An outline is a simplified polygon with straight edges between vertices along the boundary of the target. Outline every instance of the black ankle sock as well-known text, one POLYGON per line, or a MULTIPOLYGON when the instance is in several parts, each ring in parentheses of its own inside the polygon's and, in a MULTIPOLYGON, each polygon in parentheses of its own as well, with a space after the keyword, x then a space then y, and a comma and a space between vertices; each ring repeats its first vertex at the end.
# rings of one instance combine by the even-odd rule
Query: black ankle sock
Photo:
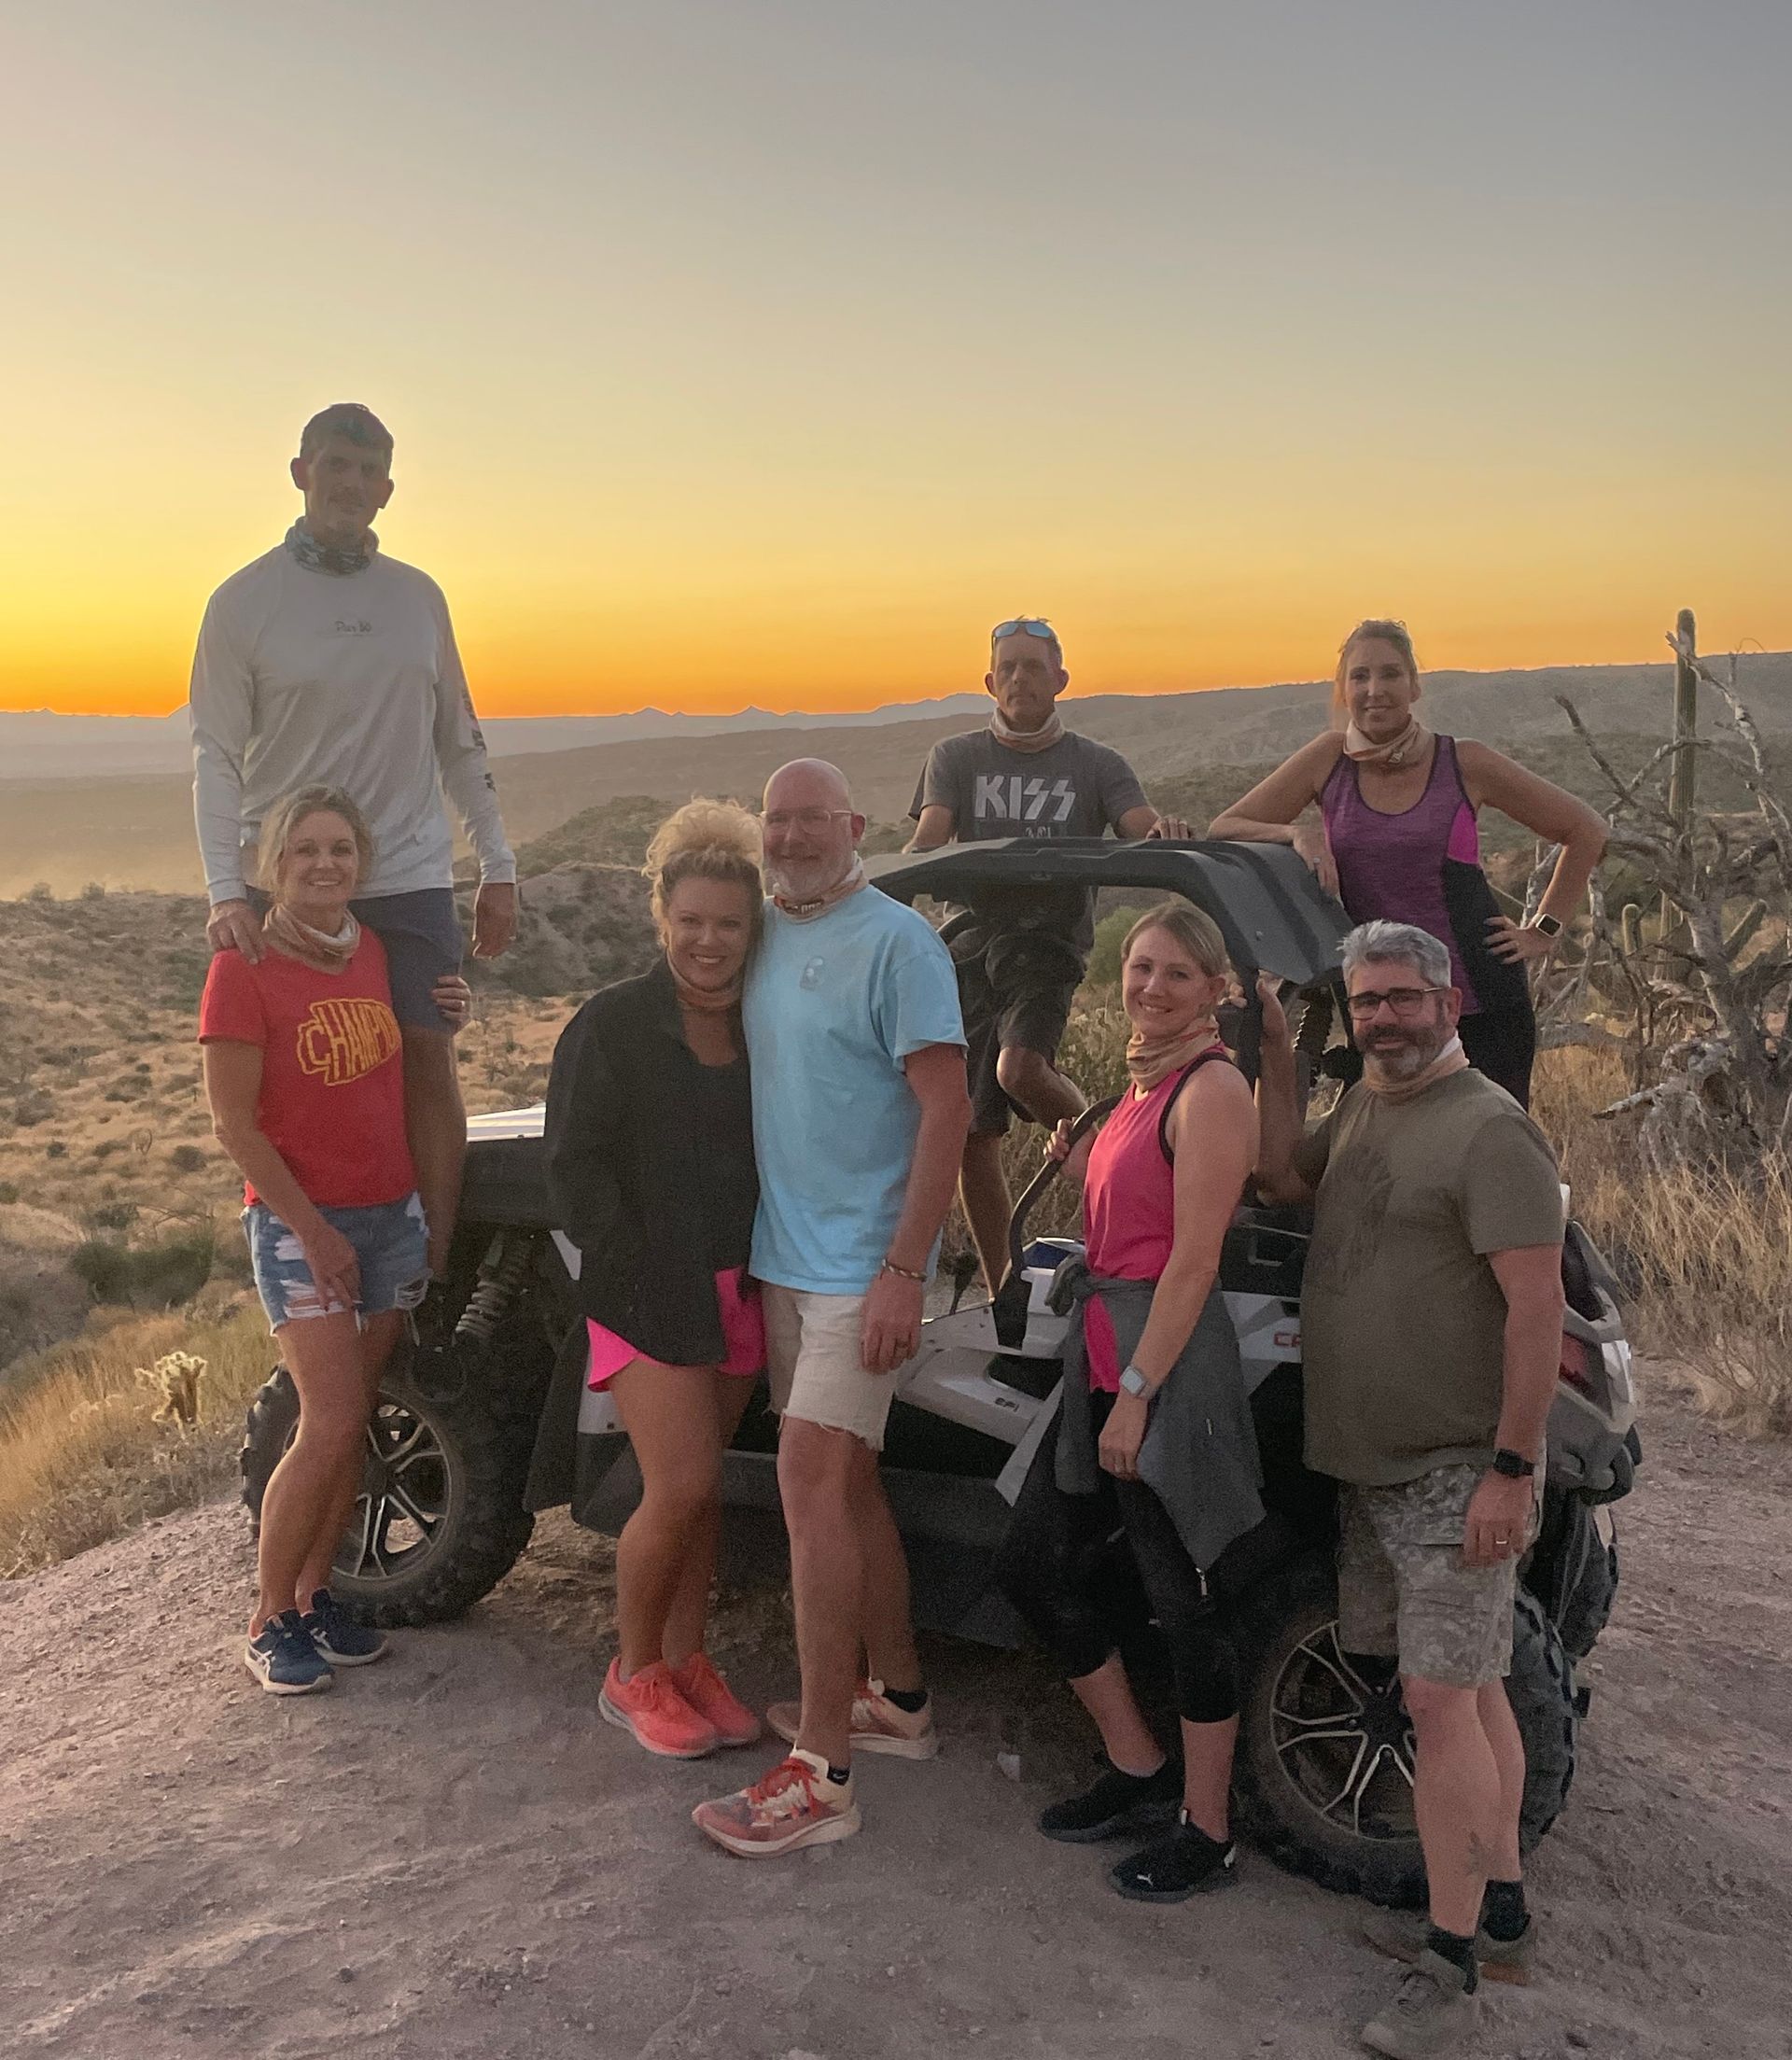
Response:
POLYGON ((830 1764, 827 1770, 827 1778, 829 1782, 838 1786, 845 1786, 850 1778, 850 1766, 837 1768, 830 1764))
POLYGON ((1434 1923, 1429 1927, 1426 1947, 1460 1969, 1466 1976, 1466 1992, 1473 1994, 1478 1985, 1478 1972, 1473 1937, 1455 1934, 1443 1929, 1434 1923))
POLYGON ((926 1704, 928 1698, 928 1690, 924 1687, 912 1691, 899 1690, 887 1688, 883 1691, 886 1699, 906 1714, 917 1714, 926 1704))
POLYGON ((1530 1922, 1522 1881, 1490 1880, 1486 1885, 1481 1913, 1481 1925, 1489 1936, 1502 1942, 1510 1942, 1522 1936, 1530 1922))

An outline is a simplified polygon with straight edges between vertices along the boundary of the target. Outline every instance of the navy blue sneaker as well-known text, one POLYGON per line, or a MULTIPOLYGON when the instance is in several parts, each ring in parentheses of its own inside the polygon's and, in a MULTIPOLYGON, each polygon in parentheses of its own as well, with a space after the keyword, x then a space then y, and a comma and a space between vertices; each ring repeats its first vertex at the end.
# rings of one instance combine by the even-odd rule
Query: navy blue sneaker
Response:
POLYGON ((385 1633, 354 1621, 328 1589, 320 1589, 313 1594, 311 1609, 302 1618, 302 1624, 317 1652, 331 1665, 356 1666, 372 1663, 384 1656, 390 1647, 385 1633))
POLYGON ((296 1608, 269 1619, 261 1633, 247 1642, 244 1662, 267 1692, 281 1695, 305 1694, 330 1689, 334 1678, 330 1664, 319 1652, 296 1608))

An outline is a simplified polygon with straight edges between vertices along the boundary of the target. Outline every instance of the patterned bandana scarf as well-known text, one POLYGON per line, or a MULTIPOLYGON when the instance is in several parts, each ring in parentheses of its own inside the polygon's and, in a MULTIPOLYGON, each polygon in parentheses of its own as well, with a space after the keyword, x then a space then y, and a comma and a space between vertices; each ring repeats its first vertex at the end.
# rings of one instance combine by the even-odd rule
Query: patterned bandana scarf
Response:
POLYGON ((1453 1035, 1436 1056, 1410 1079, 1379 1079, 1372 1065, 1365 1063, 1361 1084, 1387 1104, 1400 1104, 1416 1099, 1442 1079, 1467 1069, 1469 1064, 1458 1035, 1453 1035))
POLYGON ((725 987, 719 988, 702 988, 690 981, 667 957, 667 964, 681 1006, 697 1014, 721 1014, 738 1008, 744 992, 744 969, 725 987))
POLYGON ((795 902, 776 891, 771 895, 775 905, 790 919, 801 922, 811 921, 868 885, 861 860, 855 855, 851 869, 839 881, 814 899, 795 902))
POLYGON ((293 524, 286 535, 285 545, 300 564, 309 569, 335 576, 346 576, 364 570, 378 551, 378 538, 370 528, 353 550, 342 551, 325 546, 316 540, 301 520, 293 524))
POLYGON ((1396 769, 1420 756, 1430 732, 1414 715, 1400 734, 1381 744, 1371 743, 1352 720, 1346 728, 1343 754, 1356 764, 1374 763, 1396 769))
POLYGON ((1203 1016, 1174 1036, 1165 1039, 1149 1039, 1135 1028, 1128 1041, 1125 1058, 1133 1086, 1141 1094, 1147 1093, 1173 1072, 1179 1072, 1202 1052, 1217 1047, 1224 1050, 1213 1016, 1203 1016))
POLYGON ((992 713, 987 728, 994 739, 1008 748, 1026 753, 1043 751, 1058 742, 1065 734, 1062 720, 1055 708, 1043 725, 1032 732, 1016 731, 1010 727, 999 708, 992 713))
POLYGON ((347 970, 358 947, 362 930, 357 918, 345 910, 343 927, 332 936, 302 921, 287 907, 276 902, 270 907, 263 920, 263 935, 285 954, 318 971, 338 974, 347 970))

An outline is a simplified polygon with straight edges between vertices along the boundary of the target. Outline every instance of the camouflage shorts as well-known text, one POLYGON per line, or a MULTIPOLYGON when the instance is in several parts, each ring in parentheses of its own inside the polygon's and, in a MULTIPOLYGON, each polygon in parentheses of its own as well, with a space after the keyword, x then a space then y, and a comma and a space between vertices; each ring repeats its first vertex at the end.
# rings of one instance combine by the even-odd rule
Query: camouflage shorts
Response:
POLYGON ((1485 1470, 1474 1464, 1449 1464, 1394 1486, 1341 1488, 1338 1560, 1339 1642, 1347 1652, 1397 1657, 1401 1673, 1453 1687, 1477 1687, 1509 1673, 1517 1562, 1510 1559, 1490 1568, 1471 1568, 1464 1563, 1463 1546, 1467 1506, 1485 1470))

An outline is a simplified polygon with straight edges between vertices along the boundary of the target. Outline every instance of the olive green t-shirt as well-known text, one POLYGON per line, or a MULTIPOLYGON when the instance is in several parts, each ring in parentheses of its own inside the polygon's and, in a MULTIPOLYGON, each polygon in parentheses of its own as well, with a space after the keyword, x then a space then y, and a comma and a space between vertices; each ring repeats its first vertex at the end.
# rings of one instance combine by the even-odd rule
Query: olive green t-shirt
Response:
POLYGON ((1411 1101, 1392 1104, 1357 1085, 1301 1140, 1294 1163, 1316 1194, 1315 1226, 1303 1279, 1302 1319, 1307 1461, 1314 1469, 1359 1486, 1400 1483, 1449 1464, 1491 1464, 1503 1398, 1505 1301, 1487 1254, 1561 1243, 1564 1218, 1558 1163, 1545 1136, 1505 1091, 1472 1069, 1449 1075, 1411 1101))

